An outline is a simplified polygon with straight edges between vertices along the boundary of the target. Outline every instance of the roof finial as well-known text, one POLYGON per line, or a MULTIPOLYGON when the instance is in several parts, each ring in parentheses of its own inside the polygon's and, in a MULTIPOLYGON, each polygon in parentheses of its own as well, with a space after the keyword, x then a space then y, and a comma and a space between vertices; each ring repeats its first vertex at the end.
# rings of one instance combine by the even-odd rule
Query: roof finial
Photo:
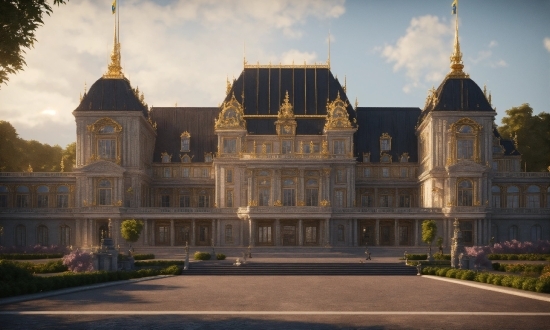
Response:
POLYGON ((118 21, 117 12, 117 0, 114 0, 112 6, 112 12, 114 16, 114 43, 113 50, 111 54, 111 61, 108 67, 107 73, 103 75, 103 78, 114 79, 123 79, 124 77, 123 73, 122 73, 120 49, 118 21))
POLYGON ((356 96, 355 103, 355 109, 357 109, 359 102, 358 104, 358 99, 356 96))
POLYGON ((347 77, 345 74, 345 79, 343 89, 344 93, 347 93, 347 77))
POLYGON ((228 76, 226 76, 226 95, 230 95, 229 94, 231 90, 231 86, 232 86, 228 78, 228 76))
POLYGON ((464 66, 462 60, 462 54, 460 50, 459 38, 458 25, 458 0, 454 0, 452 4, 452 14, 455 15, 455 32, 454 49, 453 53, 450 58, 451 66, 451 71, 449 75, 453 76, 462 77, 468 77, 463 71, 464 66))
POLYGON ((328 39, 328 58, 327 63, 330 70, 331 49, 330 47, 331 45, 331 37, 330 30, 329 28, 328 39))

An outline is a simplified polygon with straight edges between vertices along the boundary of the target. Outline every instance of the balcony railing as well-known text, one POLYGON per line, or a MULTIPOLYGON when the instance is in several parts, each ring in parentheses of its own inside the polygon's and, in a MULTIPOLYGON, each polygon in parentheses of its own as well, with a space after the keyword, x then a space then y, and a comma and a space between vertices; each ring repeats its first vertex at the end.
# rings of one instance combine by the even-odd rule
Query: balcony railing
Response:
POLYGON ((550 172, 495 172, 494 175, 495 178, 550 178, 550 172))
POLYGON ((0 177, 75 177, 74 173, 68 172, 0 172, 0 177))

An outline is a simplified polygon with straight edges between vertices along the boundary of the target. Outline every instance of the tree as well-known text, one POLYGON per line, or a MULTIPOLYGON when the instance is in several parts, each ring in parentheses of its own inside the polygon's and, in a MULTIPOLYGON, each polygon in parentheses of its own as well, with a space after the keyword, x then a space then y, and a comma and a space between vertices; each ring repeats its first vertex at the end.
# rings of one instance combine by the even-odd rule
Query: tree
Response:
POLYGON ((537 115, 533 115, 533 110, 526 102, 518 107, 514 107, 506 111, 506 115, 502 120, 502 125, 497 129, 502 137, 508 139, 514 139, 517 143, 517 149, 522 155, 522 161, 528 171, 546 171, 550 163, 550 114, 543 112, 537 115))
POLYGON ((127 220, 124 220, 121 224, 121 234, 122 236, 127 242, 134 243, 139 239, 144 223, 140 220, 131 219, 127 220))
POLYGON ((429 244, 429 253, 428 257, 431 258, 432 253, 431 252, 431 247, 432 243, 435 238, 437 232, 437 228, 435 220, 424 220, 422 223, 422 241, 428 244, 429 244))
MULTIPOLYGON (((47 0, 7 0, 0 2, 0 43, 2 46, 0 48, 0 85, 9 81, 8 74, 13 74, 21 70, 26 63, 23 57, 26 48, 30 49, 36 41, 35 32, 37 28, 43 24, 43 14, 51 15, 52 9, 47 0)), ((54 5, 65 4, 65 0, 53 0, 54 5)))

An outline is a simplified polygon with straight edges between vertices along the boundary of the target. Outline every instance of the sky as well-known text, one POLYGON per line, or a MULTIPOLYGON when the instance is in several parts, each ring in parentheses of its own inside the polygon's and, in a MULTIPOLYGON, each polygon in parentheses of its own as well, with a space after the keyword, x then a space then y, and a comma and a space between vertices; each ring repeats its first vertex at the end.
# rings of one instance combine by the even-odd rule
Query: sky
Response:
MULTIPOLYGON (((123 72, 133 85, 142 91, 149 106, 218 106, 225 97, 226 79, 237 78, 242 71, 244 59, 249 64, 301 64, 326 63, 329 58, 329 38, 331 70, 342 83, 346 82, 350 103, 368 107, 423 107, 429 88, 438 86, 449 71, 449 58, 453 49, 455 16, 451 14, 452 0, 299 0, 165 0, 161 1, 121 0, 118 5, 120 20, 120 37, 123 72)), ((10 121, 21 137, 63 147, 76 140, 76 128, 72 111, 78 106, 80 95, 105 73, 113 45, 114 18, 111 12, 111 0, 74 0, 53 9, 52 15, 45 17, 43 26, 37 30, 35 47, 26 51, 25 58, 27 65, 23 71, 10 76, 7 85, 0 86, 0 120, 10 121)), ((550 0, 460 0, 458 10, 460 43, 466 72, 482 88, 486 85, 497 111, 496 124, 500 124, 506 109, 529 102, 535 113, 550 112, 550 0)))

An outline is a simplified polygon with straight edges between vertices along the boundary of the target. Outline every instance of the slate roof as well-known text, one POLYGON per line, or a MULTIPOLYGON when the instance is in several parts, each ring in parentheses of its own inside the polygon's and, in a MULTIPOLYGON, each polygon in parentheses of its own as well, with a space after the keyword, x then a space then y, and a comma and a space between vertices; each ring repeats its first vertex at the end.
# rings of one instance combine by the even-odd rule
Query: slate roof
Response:
POLYGON ((84 94, 82 100, 75 111, 141 111, 146 118, 148 115, 147 107, 143 105, 133 91, 129 81, 126 79, 114 79, 100 78, 93 84, 88 92, 84 94))
POLYGON ((416 124, 421 113, 420 108, 395 108, 373 107, 360 107, 356 108, 358 129, 355 135, 355 141, 356 155, 359 162, 363 161, 362 157, 363 153, 370 152, 370 160, 375 163, 380 161, 380 138, 383 133, 388 133, 391 137, 391 151, 387 153, 392 156, 392 162, 398 162, 401 155, 406 151, 409 155, 409 162, 418 162, 417 138, 416 133, 416 124))
POLYGON ((186 131, 190 133, 190 152, 186 153, 192 158, 191 162, 204 162, 204 153, 212 152, 214 154, 217 150, 217 136, 214 132, 214 123, 219 114, 220 110, 218 107, 152 107, 150 114, 151 120, 157 124, 157 136, 155 146, 153 162, 157 163, 161 162, 161 153, 166 152, 172 155, 171 162, 180 162, 180 155, 185 154, 180 152, 181 134, 186 131))
MULTIPOLYGON (((342 100, 347 100, 346 93, 340 83, 333 75, 327 65, 309 65, 305 66, 293 65, 267 66, 259 66, 246 65, 239 77, 232 83, 231 90, 224 101, 228 101, 234 93, 236 98, 244 107, 244 112, 247 123, 247 129, 250 134, 276 134, 275 125, 276 118, 250 118, 249 115, 267 115, 276 116, 288 90, 290 102, 293 106, 295 115, 327 115, 327 99, 333 101, 339 93, 342 100)), ((297 134, 322 134, 325 121, 324 117, 319 119, 305 118, 297 118, 297 134)), ((355 113, 350 103, 347 110, 351 121, 355 118, 355 113)))
POLYGON ((493 133, 495 137, 500 138, 499 142, 501 146, 505 149, 504 154, 506 156, 512 156, 521 155, 517 149, 516 148, 513 141, 508 139, 503 139, 499 133, 497 127, 493 128, 493 133))

